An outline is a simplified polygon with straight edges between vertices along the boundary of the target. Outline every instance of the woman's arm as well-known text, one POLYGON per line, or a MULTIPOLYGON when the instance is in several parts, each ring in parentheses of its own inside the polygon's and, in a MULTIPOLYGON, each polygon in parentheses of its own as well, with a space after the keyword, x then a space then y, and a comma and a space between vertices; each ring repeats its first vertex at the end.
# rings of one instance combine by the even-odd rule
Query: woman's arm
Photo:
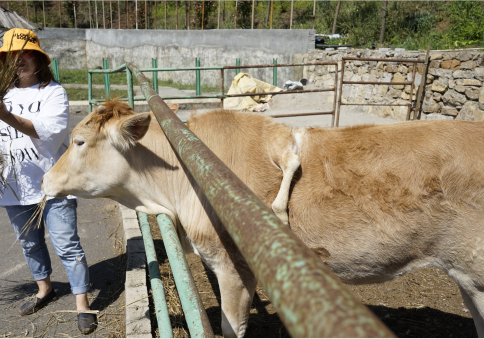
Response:
POLYGON ((33 123, 29 120, 16 115, 9 112, 6 108, 5 104, 2 102, 0 102, 0 119, 12 127, 24 134, 30 137, 34 138, 39 139, 39 137, 34 127, 33 123))

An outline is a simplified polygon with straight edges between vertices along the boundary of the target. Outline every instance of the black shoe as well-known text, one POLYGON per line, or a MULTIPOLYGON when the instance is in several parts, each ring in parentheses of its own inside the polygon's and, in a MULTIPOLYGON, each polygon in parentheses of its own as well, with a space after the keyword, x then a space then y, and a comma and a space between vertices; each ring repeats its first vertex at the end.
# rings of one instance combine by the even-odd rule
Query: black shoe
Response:
POLYGON ((31 299, 22 305, 21 305, 19 313, 21 316, 28 315, 34 313, 51 302, 56 300, 57 298, 56 292, 55 292, 53 288, 47 295, 42 298, 38 298, 34 295, 31 299))
POLYGON ((77 317, 78 319, 78 327, 81 333, 83 334, 87 334, 91 333, 96 329, 97 325, 97 318, 96 314, 86 313, 79 313, 77 317))

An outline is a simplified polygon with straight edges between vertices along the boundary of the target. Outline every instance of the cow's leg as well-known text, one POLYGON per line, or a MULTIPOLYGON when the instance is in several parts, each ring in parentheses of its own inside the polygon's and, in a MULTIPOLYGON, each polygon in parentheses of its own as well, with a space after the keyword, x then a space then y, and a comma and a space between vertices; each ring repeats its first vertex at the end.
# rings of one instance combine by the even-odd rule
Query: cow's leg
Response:
POLYGON ((222 309, 222 330, 225 337, 238 337, 240 338, 244 336, 247 328, 250 309, 257 281, 250 271, 245 274, 244 280, 240 279, 240 275, 235 271, 230 271, 217 274, 218 283, 220 288, 222 309))
POLYGON ((289 196, 289 192, 293 176, 296 171, 300 165, 299 157, 290 150, 287 150, 283 156, 280 164, 279 165, 283 173, 283 177, 280 189, 276 197, 276 198, 272 204, 272 208, 275 214, 280 220, 286 224, 288 224, 288 214, 287 209, 289 196))
POLYGON ((474 287, 465 287, 458 283, 464 302, 466 306, 469 310, 473 318, 477 331, 478 337, 484 338, 484 290, 480 290, 474 287))

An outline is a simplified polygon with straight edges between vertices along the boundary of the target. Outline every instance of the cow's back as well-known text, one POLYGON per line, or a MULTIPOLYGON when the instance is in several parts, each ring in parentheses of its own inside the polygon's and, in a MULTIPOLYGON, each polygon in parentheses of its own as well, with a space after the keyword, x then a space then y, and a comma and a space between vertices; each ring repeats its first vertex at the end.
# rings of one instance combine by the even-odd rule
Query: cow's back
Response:
POLYGON ((203 114, 193 114, 187 122, 187 126, 253 191, 269 206, 274 200, 279 190, 282 179, 282 173, 271 158, 269 145, 280 140, 286 140, 292 136, 290 127, 277 123, 272 119, 258 114, 237 112, 222 110, 216 110, 203 114))
POLYGON ((433 121, 334 129, 308 129, 298 153, 301 163, 301 171, 297 174, 289 205, 290 228, 337 273, 342 273, 341 278, 349 282, 366 282, 382 280, 383 271, 396 273, 407 271, 409 265, 424 265, 433 260, 453 261, 458 260, 452 252, 473 251, 465 248, 476 234, 484 234, 483 212, 484 200, 484 157, 481 152, 484 146, 484 127, 482 123, 451 121, 433 121), (356 265, 361 272, 352 277, 348 265, 356 265))

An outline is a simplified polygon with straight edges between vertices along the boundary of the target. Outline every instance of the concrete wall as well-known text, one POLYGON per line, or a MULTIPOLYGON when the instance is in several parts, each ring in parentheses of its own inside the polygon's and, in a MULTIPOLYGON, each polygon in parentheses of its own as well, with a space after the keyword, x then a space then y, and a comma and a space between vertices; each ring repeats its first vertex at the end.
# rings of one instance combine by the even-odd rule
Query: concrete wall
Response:
MULTIPOLYGON (((454 119, 475 121, 484 119, 484 73, 484 52, 461 51, 457 52, 431 52, 429 68, 425 86, 425 95, 422 107, 422 119, 454 119)), ((392 58, 399 59, 424 59, 425 51, 418 52, 406 51, 400 52, 392 51, 386 52, 366 50, 323 51, 315 49, 304 56, 304 62, 338 62, 338 80, 341 75, 341 57, 379 58, 391 59, 386 61, 349 61, 345 62, 344 80, 355 81, 403 82, 412 80, 413 64, 391 62, 392 58)), ((364 104, 407 104, 411 96, 415 101, 418 88, 421 82, 423 63, 417 65, 415 86, 411 95, 411 86, 395 85, 343 85, 342 98, 342 103, 360 103, 362 106, 341 106, 353 112, 368 113, 400 120, 405 120, 407 112, 407 107, 390 106, 369 106, 364 104)), ((334 66, 305 66, 303 75, 320 88, 333 87, 336 70, 334 66)), ((330 92, 326 94, 328 104, 332 104, 334 95, 330 92)))
MULTIPOLYGON (((195 66, 195 58, 201 58, 201 66, 212 66, 235 65, 237 57, 241 59, 242 65, 257 64, 272 64, 274 57, 280 63, 302 62, 303 55, 314 48, 314 30, 201 30, 192 31, 182 30, 178 31, 168 30, 124 30, 66 29, 48 28, 37 33, 42 47, 52 58, 58 58, 60 69, 90 69, 102 66, 102 58, 109 58, 111 67, 116 67, 126 62, 132 62, 139 67, 144 68, 151 67, 151 58, 158 58, 158 67, 174 68, 195 66)), ((195 71, 185 71, 183 72, 164 72, 159 75, 160 80, 171 79, 178 83, 191 84, 195 83, 195 71)), ((299 80, 302 76, 302 68, 282 67, 278 71, 278 85, 282 86, 286 80, 299 80)), ((220 82, 220 71, 201 71, 202 84, 219 87, 220 82)), ((247 71, 260 80, 272 83, 272 69, 259 69, 245 70, 241 68, 242 72, 247 71)), ((227 87, 236 71, 225 71, 225 78, 227 87)))

